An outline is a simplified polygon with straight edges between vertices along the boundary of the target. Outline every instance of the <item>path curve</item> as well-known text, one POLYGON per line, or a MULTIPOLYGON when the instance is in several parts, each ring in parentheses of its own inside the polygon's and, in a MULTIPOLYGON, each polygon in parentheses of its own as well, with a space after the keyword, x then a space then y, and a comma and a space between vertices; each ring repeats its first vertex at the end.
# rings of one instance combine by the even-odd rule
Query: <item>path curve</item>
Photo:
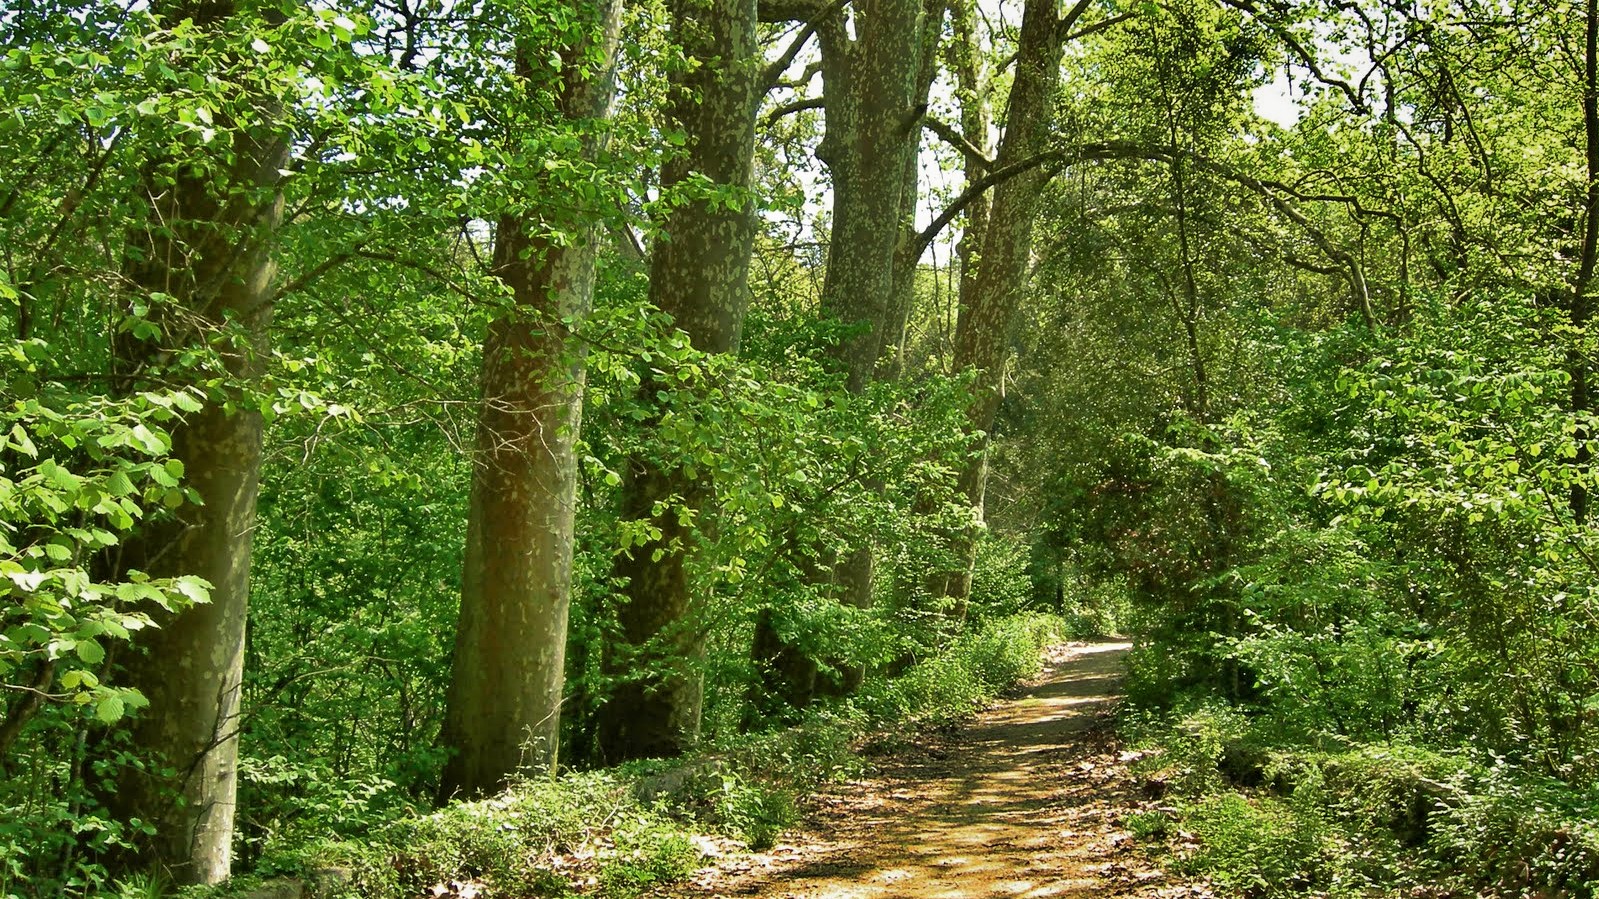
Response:
POLYGON ((874 778, 846 783, 823 794, 814 805, 805 830, 771 851, 728 862, 695 878, 686 896, 789 899, 1041 899, 1045 897, 1169 897, 1210 895, 1203 888, 1173 883, 1134 849, 1132 836, 1119 827, 1124 815, 1144 804, 1126 764, 1135 754, 1122 752, 1109 725, 1128 647, 1127 643, 1093 643, 1062 646, 1050 653, 1046 674, 1016 697, 998 704, 954 734, 919 738, 913 746, 882 761, 874 778))

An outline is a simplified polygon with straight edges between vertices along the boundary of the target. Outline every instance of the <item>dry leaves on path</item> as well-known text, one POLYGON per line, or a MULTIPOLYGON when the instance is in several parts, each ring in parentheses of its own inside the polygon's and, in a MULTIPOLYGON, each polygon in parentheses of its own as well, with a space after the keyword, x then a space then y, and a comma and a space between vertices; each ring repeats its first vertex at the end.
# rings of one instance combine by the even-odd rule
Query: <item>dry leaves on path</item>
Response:
POLYGON ((1019 695, 996 705, 955 734, 929 736, 881 762, 876 777, 835 786, 811 804, 805 829, 771 851, 731 859, 703 871, 669 895, 684 897, 767 897, 771 899, 1041 899, 1045 897, 1145 897, 1149 899, 1204 899, 1212 894, 1202 885, 1177 882, 1142 854, 1121 824, 1127 814, 1149 806, 1128 766, 1139 757, 1118 745, 1108 718, 1116 700, 1127 644, 1098 643, 1064 646, 1051 655, 1047 674, 1019 695))

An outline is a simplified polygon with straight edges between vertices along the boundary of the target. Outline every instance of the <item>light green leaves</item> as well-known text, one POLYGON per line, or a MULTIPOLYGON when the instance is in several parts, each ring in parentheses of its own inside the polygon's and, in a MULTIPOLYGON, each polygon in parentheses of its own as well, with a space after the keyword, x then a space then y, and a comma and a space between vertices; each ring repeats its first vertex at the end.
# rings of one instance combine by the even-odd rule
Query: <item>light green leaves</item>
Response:
POLYGON ((209 600, 209 584, 196 577, 152 578, 133 571, 121 582, 99 581, 92 572, 95 558, 148 515, 149 503, 177 506, 196 498, 182 482, 185 466, 169 455, 172 440, 162 425, 183 411, 199 410, 201 403, 191 391, 136 394, 128 399, 40 397, 15 401, 0 411, 0 430, 21 466, 0 472, 0 596, 11 610, 0 630, 0 682, 8 683, 43 658, 62 667, 51 695, 89 710, 96 720, 111 724, 142 703, 142 696, 102 682, 108 641, 122 641, 155 624, 153 614, 178 611, 209 600))

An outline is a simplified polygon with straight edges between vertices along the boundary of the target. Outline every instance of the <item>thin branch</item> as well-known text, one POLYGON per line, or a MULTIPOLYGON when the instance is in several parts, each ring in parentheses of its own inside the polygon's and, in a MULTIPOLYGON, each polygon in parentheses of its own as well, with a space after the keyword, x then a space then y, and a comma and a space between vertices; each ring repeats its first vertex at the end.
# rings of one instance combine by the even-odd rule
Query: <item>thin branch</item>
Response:
POLYGON ((1087 11, 1093 0, 1078 0, 1060 21, 1057 26, 1059 34, 1069 34, 1083 14, 1087 11))
MULTIPOLYGON (((815 12, 805 17, 806 25, 791 42, 782 55, 767 66, 762 73, 761 82, 764 87, 763 94, 773 88, 823 22, 840 11, 848 4, 849 0, 834 0, 830 4, 810 3, 797 4, 788 2, 773 4, 768 0, 761 4, 764 20, 765 10, 771 5, 787 9, 792 7, 796 10, 807 10, 815 12)), ((786 21, 794 19, 776 19, 768 21, 786 21)))
POLYGON ((917 258, 958 214, 990 188, 1014 177, 1044 166, 1054 164, 1056 171, 1075 161, 1127 158, 1162 159, 1167 157, 1149 155, 1155 151, 1122 140, 1082 146, 1071 150, 1053 150, 1044 152, 991 171, 978 180, 972 182, 916 238, 917 258))
POLYGON ((273 305, 284 297, 302 290, 334 268, 358 256, 365 242, 361 241, 349 249, 328 257, 318 264, 270 294, 266 301, 266 305, 273 305))
POLYGON ((758 4, 758 17, 761 22, 771 24, 786 22, 814 20, 826 5, 822 0, 761 0, 758 4))
POLYGON ((1042 153, 992 171, 970 184, 925 228, 916 236, 914 258, 919 259, 944 228, 969 205, 985 193, 988 189, 1009 179, 1049 164, 1062 162, 1065 155, 1058 150, 1042 153))
POLYGON ((822 108, 825 104, 825 97, 816 97, 812 98, 802 98, 777 107, 770 112, 764 120, 764 126, 769 128, 783 117, 809 109, 822 108))
POLYGON ((1327 74, 1322 70, 1315 57, 1285 26, 1273 21, 1251 0, 1221 0, 1224 4, 1249 14, 1267 28, 1297 56, 1301 65, 1305 67, 1319 83, 1339 90, 1356 110, 1367 110, 1368 106, 1357 89, 1347 81, 1327 74))
MULTIPOLYGON (((1325 255, 1342 265, 1359 312, 1369 328, 1376 330, 1379 325, 1371 303, 1370 292, 1360 261, 1350 252, 1339 247, 1282 194, 1293 192, 1281 183, 1264 181, 1192 152, 1166 147, 1148 147, 1124 141, 1109 141, 1067 150, 1048 151, 993 171, 969 185, 939 216, 917 235, 914 247, 917 259, 958 214, 991 187, 1023 173, 1045 166, 1051 166, 1050 176, 1072 163, 1091 160, 1132 159, 1166 162, 1187 157, 1198 167, 1252 190, 1302 229, 1325 255)), ((1353 203, 1354 197, 1329 196, 1324 199, 1353 203)))
POLYGON ((1128 12, 1106 18, 1094 24, 1073 32, 1067 33, 1062 39, 1062 44, 1068 44, 1086 37, 1109 29, 1121 23, 1136 18, 1136 13, 1128 12))
POLYGON ((929 115, 922 118, 922 125, 963 154, 968 161, 985 170, 994 168, 995 161, 989 157, 977 146, 951 126, 929 115))
POLYGON ((791 80, 779 80, 772 84, 771 88, 786 88, 796 90, 806 87, 821 70, 821 60, 814 60, 806 65, 798 78, 791 80))

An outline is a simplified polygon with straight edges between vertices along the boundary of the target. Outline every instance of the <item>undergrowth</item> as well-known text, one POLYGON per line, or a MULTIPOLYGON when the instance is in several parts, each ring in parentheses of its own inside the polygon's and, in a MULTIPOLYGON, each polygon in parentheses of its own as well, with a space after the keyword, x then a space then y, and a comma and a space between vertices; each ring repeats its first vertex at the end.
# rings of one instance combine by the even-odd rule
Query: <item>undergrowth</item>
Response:
POLYGON ((1594 897, 1599 887, 1599 794, 1532 774, 1509 764, 1400 743, 1356 743, 1286 738, 1266 720, 1256 720, 1225 704, 1213 703, 1160 715, 1128 714, 1123 730, 1146 753, 1136 766, 1150 802, 1124 819, 1125 827, 1148 845, 1170 854, 1176 871, 1208 878, 1222 895, 1258 899, 1295 896, 1348 897, 1404 894, 1429 899, 1488 896, 1594 897))
POLYGON ((319 899, 407 899, 418 895, 504 897, 591 895, 624 899, 688 876, 704 861, 696 835, 705 830, 759 849, 770 845, 797 820, 799 801, 828 783, 859 774, 866 765, 856 750, 875 733, 948 723, 970 715, 1004 689, 1039 672, 1044 649, 1067 635, 1067 623, 1054 615, 1024 614, 994 620, 953 641, 944 652, 915 664, 897 679, 871 683, 851 702, 814 712, 794 728, 735 736, 707 746, 690 758, 632 763, 615 769, 525 780, 497 798, 452 804, 371 828, 356 838, 311 840, 300 834, 268 844, 254 874, 223 887, 186 890, 184 899, 206 899, 243 894, 276 877, 306 881, 319 899))

